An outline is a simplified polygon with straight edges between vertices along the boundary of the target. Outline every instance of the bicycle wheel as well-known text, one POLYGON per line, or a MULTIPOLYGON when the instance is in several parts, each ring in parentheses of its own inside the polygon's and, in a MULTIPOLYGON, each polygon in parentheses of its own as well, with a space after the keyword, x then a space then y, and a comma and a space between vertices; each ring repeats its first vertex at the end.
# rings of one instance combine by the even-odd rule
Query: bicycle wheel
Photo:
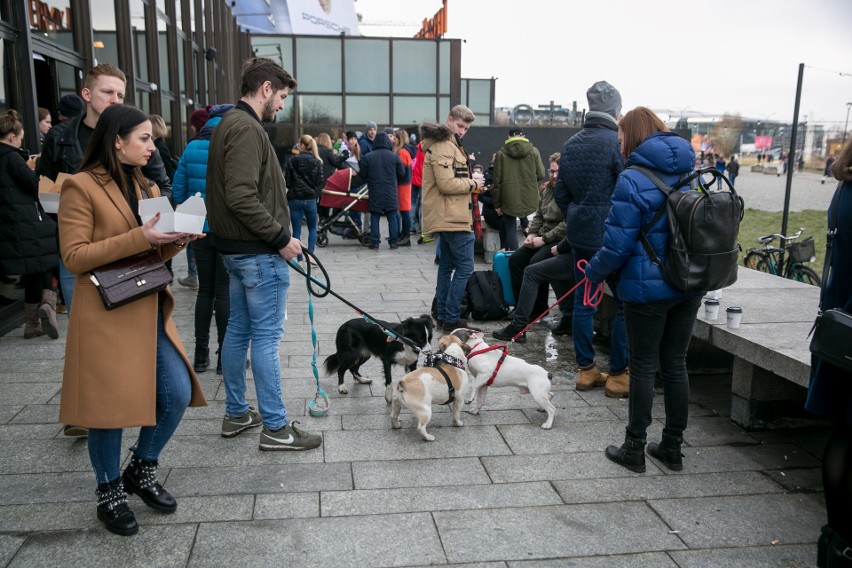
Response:
POLYGON ((821 284, 821 279, 813 269, 801 264, 795 264, 789 269, 788 278, 811 285, 819 287, 821 284))
POLYGON ((747 268, 753 269, 757 270, 757 265, 760 260, 766 258, 762 252, 755 250, 750 250, 744 258, 743 262, 743 266, 747 268))
POLYGON ((768 256, 759 252, 759 258, 756 260, 754 269, 758 271, 770 274, 775 274, 775 272, 768 256))

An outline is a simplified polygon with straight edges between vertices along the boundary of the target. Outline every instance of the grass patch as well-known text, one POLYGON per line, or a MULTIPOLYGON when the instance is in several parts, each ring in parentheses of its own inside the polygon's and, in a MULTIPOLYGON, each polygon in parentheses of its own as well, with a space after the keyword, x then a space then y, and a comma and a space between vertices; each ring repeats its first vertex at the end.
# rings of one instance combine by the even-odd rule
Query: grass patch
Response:
MULTIPOLYGON (((815 244, 816 261, 808 264, 821 278, 825 254, 827 223, 827 212, 820 210, 807 210, 796 212, 790 212, 788 219, 788 235, 794 234, 803 226, 805 230, 799 240, 807 236, 812 236, 815 244)), ((739 231, 739 242, 743 249, 740 258, 740 265, 747 251, 752 248, 763 248, 757 242, 757 237, 781 232, 782 212, 769 212, 750 209, 746 209, 739 231)), ((776 240, 772 244, 777 247, 780 243, 776 240)))

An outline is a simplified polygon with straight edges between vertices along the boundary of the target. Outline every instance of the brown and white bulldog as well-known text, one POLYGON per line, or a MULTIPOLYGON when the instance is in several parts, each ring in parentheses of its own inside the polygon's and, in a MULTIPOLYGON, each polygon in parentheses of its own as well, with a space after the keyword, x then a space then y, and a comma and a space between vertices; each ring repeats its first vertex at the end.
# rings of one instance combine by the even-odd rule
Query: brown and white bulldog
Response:
POLYGON ((429 360, 420 368, 405 375, 394 385, 391 406, 391 426, 396 429, 401 427, 399 415, 403 405, 418 417, 418 430, 426 441, 434 441, 435 437, 427 432, 426 428, 431 418, 433 402, 439 404, 452 404, 453 422, 455 426, 464 426, 460 418, 464 400, 464 394, 467 389, 468 376, 465 369, 467 352, 471 349, 458 337, 447 335, 439 339, 438 352, 434 355, 433 366, 428 366, 429 360))

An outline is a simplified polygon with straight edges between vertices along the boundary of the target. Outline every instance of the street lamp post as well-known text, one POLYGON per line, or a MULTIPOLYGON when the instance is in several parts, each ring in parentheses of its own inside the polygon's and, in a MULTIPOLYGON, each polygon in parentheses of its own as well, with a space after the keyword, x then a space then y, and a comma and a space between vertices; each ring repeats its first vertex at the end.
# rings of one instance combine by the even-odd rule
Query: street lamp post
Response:
POLYGON ((852 107, 852 102, 847 102, 846 104, 847 108, 846 123, 845 122, 843 137, 841 147, 844 147, 845 145, 846 138, 849 119, 850 107, 852 107))

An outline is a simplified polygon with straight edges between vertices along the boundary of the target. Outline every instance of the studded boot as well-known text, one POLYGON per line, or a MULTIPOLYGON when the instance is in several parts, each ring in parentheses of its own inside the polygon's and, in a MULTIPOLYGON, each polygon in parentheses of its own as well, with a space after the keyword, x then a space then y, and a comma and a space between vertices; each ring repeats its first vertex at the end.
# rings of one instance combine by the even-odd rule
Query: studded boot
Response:
POLYGON ((644 473, 646 469, 644 449, 645 443, 639 439, 626 435, 624 444, 617 446, 611 445, 606 448, 605 453, 606 457, 612 461, 636 473, 644 473))
POLYGON ((41 321, 41 325, 44 332, 50 339, 57 339, 59 336, 59 330, 56 313, 57 292, 45 288, 42 292, 42 299, 38 309, 38 314, 41 321))
POLYGON ((193 368, 196 373, 199 373, 207 371, 210 362, 209 357, 209 348, 197 346, 195 349, 193 368))
POLYGON ((156 477, 158 462, 141 460, 134 452, 131 458, 131 462, 125 470, 122 477, 124 483, 124 487, 128 494, 137 494, 146 505, 160 512, 168 514, 175 512, 177 504, 174 498, 161 486, 156 477))
POLYGON ((45 335, 41 325, 41 321, 38 314, 39 304, 35 303, 32 304, 26 303, 25 306, 26 321, 24 331, 24 338, 29 339, 45 335))
POLYGON ((130 509, 121 479, 119 478, 105 484, 98 484, 96 492, 98 497, 97 508, 97 516, 108 531, 121 536, 130 536, 138 533, 138 526, 134 514, 130 509))
POLYGON ((660 444, 652 442, 647 446, 647 453, 651 456, 660 461, 669 469, 675 471, 681 471, 683 467, 681 448, 683 437, 669 435, 663 432, 660 444))

